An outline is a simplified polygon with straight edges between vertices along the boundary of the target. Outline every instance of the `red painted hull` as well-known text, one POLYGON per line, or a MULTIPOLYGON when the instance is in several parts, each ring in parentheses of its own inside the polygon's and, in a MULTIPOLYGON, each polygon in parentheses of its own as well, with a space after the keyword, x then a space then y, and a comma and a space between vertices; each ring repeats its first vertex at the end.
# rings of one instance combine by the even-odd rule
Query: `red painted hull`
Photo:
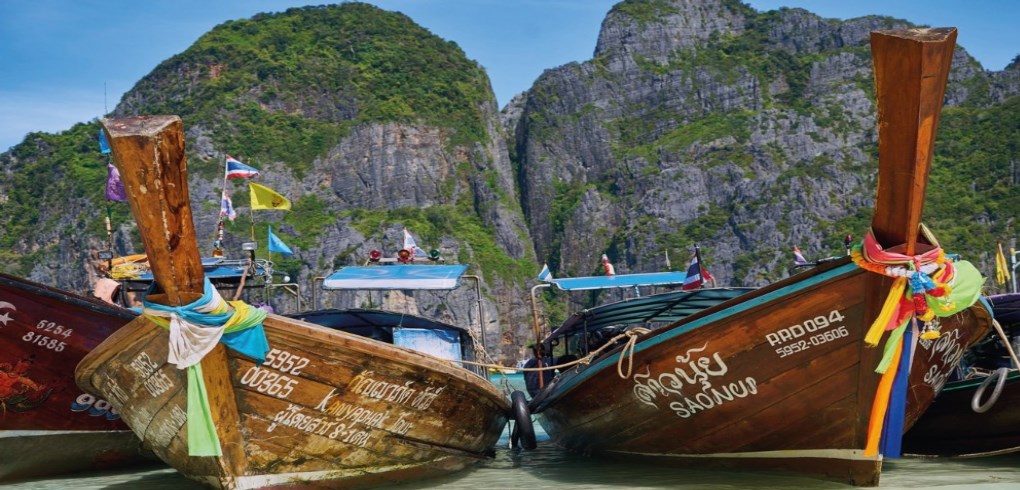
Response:
POLYGON ((108 336, 135 317, 133 312, 96 300, 68 293, 5 274, 0 274, 0 481, 92 469, 116 467, 150 460, 142 457, 138 441, 108 403, 79 389, 74 382, 74 370, 81 359, 108 336))

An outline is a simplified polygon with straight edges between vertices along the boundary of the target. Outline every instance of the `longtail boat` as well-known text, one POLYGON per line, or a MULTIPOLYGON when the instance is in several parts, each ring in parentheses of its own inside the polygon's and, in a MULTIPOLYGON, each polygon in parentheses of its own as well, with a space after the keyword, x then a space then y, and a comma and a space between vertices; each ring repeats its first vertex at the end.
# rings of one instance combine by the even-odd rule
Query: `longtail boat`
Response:
POLYGON ((121 420, 115 408, 92 392, 83 392, 74 384, 74 369, 78 362, 100 342, 136 317, 136 313, 97 300, 46 286, 0 272, 0 482, 88 470, 106 469, 153 461, 145 457, 138 439, 121 420))
POLYGON ((1020 401, 1020 374, 1016 357, 1020 341, 1020 294, 1013 293, 988 296, 996 322, 1001 324, 998 335, 992 335, 968 351, 965 357, 966 369, 961 369, 959 376, 947 381, 938 398, 904 437, 903 446, 904 453, 923 456, 974 457, 1020 452, 1020 411, 1016 408, 1020 401))
MULTIPOLYGON (((451 361, 468 361, 464 368, 486 378, 489 372, 478 365, 478 349, 484 352, 484 345, 476 345, 475 339, 468 329, 438 320, 416 315, 417 308, 402 299, 405 292, 453 291, 459 288, 463 279, 474 279, 476 300, 479 307, 476 319, 480 332, 484 323, 481 317, 481 295, 477 276, 467 275, 468 266, 464 264, 446 264, 435 249, 433 257, 416 260, 413 246, 401 249, 397 257, 383 258, 381 251, 371 250, 369 260, 363 265, 344 266, 322 278, 321 287, 323 292, 345 291, 372 294, 377 291, 380 297, 378 309, 356 308, 331 308, 306 311, 287 315, 291 317, 387 343, 401 346, 451 361), (391 294, 398 298, 392 304, 388 304, 391 294), (403 311, 393 311, 401 302, 403 311)), ((312 306, 318 306, 316 290, 313 286, 312 306)))
POLYGON ((591 360, 565 370, 532 399, 529 406, 555 444, 581 453, 598 453, 614 458, 644 458, 672 464, 687 463, 749 469, 790 471, 866 486, 878 485, 883 458, 898 456, 902 433, 929 407, 941 383, 957 365, 964 349, 987 333, 992 321, 989 309, 977 302, 984 279, 969 262, 949 260, 920 220, 933 146, 956 36, 954 27, 873 32, 871 38, 877 94, 879 145, 878 188, 871 229, 849 258, 836 259, 768 286, 727 299, 724 294, 692 292, 691 301, 710 296, 722 300, 663 327, 643 329, 628 326, 606 341, 618 343, 591 360))
POLYGON ((224 303, 203 275, 189 204, 183 125, 177 116, 142 116, 102 122, 128 195, 129 204, 140 231, 156 285, 144 303, 144 314, 102 343, 80 362, 75 376, 79 386, 109 399, 127 424, 157 456, 187 477, 220 488, 380 485, 445 474, 489 458, 506 422, 509 403, 491 382, 437 357, 302 321, 266 313, 242 302, 224 303))

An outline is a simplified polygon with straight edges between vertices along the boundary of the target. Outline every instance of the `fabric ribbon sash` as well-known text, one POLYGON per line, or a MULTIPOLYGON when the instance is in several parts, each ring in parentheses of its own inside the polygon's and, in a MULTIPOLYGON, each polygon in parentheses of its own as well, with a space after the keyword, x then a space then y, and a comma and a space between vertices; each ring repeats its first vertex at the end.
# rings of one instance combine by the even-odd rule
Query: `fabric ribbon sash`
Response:
POLYGON ((188 369, 187 423, 189 456, 221 456, 222 452, 209 405, 200 362, 220 341, 236 351, 255 359, 257 364, 263 363, 270 348, 262 324, 268 313, 241 301, 225 301, 206 277, 202 297, 189 305, 174 307, 143 301, 143 314, 159 326, 169 329, 168 350, 168 362, 180 369, 188 369))
POLYGON ((919 231, 932 247, 912 256, 885 249, 878 243, 871 229, 867 232, 863 241, 851 251, 852 260, 862 269, 894 278, 890 291, 877 317, 864 337, 866 345, 877 346, 884 332, 892 332, 887 339, 881 360, 875 370, 882 375, 873 403, 864 455, 875 455, 881 450, 888 458, 899 456, 909 373, 914 345, 917 339, 931 340, 940 337, 940 327, 936 317, 948 317, 969 307, 977 301, 984 279, 970 262, 949 260, 928 228, 921 223, 919 231))

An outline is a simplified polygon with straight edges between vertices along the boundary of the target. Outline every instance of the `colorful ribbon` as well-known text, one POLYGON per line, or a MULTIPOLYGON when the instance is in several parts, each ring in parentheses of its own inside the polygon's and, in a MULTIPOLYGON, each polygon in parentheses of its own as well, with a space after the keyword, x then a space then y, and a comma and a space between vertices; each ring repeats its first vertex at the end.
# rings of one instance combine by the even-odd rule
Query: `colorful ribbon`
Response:
POLYGON ((912 353, 918 336, 910 331, 912 322, 922 322, 919 339, 931 340, 940 337, 940 327, 935 317, 947 317, 965 309, 977 301, 984 278, 968 261, 949 261, 928 228, 921 223, 920 230, 931 246, 917 255, 907 255, 883 248, 876 240, 871 229, 867 232, 863 241, 851 251, 852 261, 865 270, 895 278, 881 310, 865 335, 865 343, 870 346, 877 346, 884 332, 889 331, 882 357, 875 371, 882 374, 873 402, 868 428, 865 456, 877 455, 880 448, 886 457, 899 457, 903 429, 912 353))
POLYGON ((184 306, 174 307, 143 301, 144 315, 158 325, 171 331, 168 341, 168 361, 179 368, 188 370, 187 423, 189 456, 222 456, 222 451, 209 405, 200 360, 220 342, 241 353, 256 359, 257 364, 263 363, 269 348, 262 323, 268 313, 240 301, 225 301, 206 277, 203 296, 194 302, 184 306))

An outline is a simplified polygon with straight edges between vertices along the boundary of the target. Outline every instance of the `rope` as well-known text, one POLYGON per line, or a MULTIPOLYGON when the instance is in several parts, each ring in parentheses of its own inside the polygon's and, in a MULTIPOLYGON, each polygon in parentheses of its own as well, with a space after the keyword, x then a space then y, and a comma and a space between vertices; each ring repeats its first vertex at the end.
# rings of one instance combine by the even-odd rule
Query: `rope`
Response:
POLYGON ((996 330, 1005 345, 1007 351, 1013 363, 1013 369, 1016 370, 1020 369, 1020 362, 1015 351, 1013 349, 1010 340, 997 320, 993 319, 992 324, 996 330))
POLYGON ((149 272, 149 268, 147 263, 125 263, 114 265, 110 273, 110 278, 115 280, 134 279, 139 277, 144 274, 149 272))
POLYGON ((634 351, 638 336, 651 331, 649 329, 639 327, 626 331, 625 333, 628 338, 627 342, 622 349, 617 364, 617 371, 619 376, 623 379, 628 379, 632 372, 634 351), (627 367, 626 374, 624 374, 622 367, 625 355, 627 359, 627 367))
MULTIPOLYGON (((603 351, 613 347, 617 340, 628 338, 627 343, 621 351, 618 361, 618 374, 625 379, 630 376, 632 370, 634 347, 637 341, 637 337, 651 331, 649 328, 636 327, 614 337, 601 347, 583 357, 573 361, 561 364, 546 366, 539 368, 513 368, 517 371, 530 372, 538 372, 550 370, 560 370, 581 364, 588 365, 599 354, 603 351), (628 361, 627 375, 623 375, 622 364, 625 357, 628 361)), ((503 365, 492 363, 487 363, 459 360, 451 360, 447 362, 492 368, 499 370, 507 368, 503 365)))

